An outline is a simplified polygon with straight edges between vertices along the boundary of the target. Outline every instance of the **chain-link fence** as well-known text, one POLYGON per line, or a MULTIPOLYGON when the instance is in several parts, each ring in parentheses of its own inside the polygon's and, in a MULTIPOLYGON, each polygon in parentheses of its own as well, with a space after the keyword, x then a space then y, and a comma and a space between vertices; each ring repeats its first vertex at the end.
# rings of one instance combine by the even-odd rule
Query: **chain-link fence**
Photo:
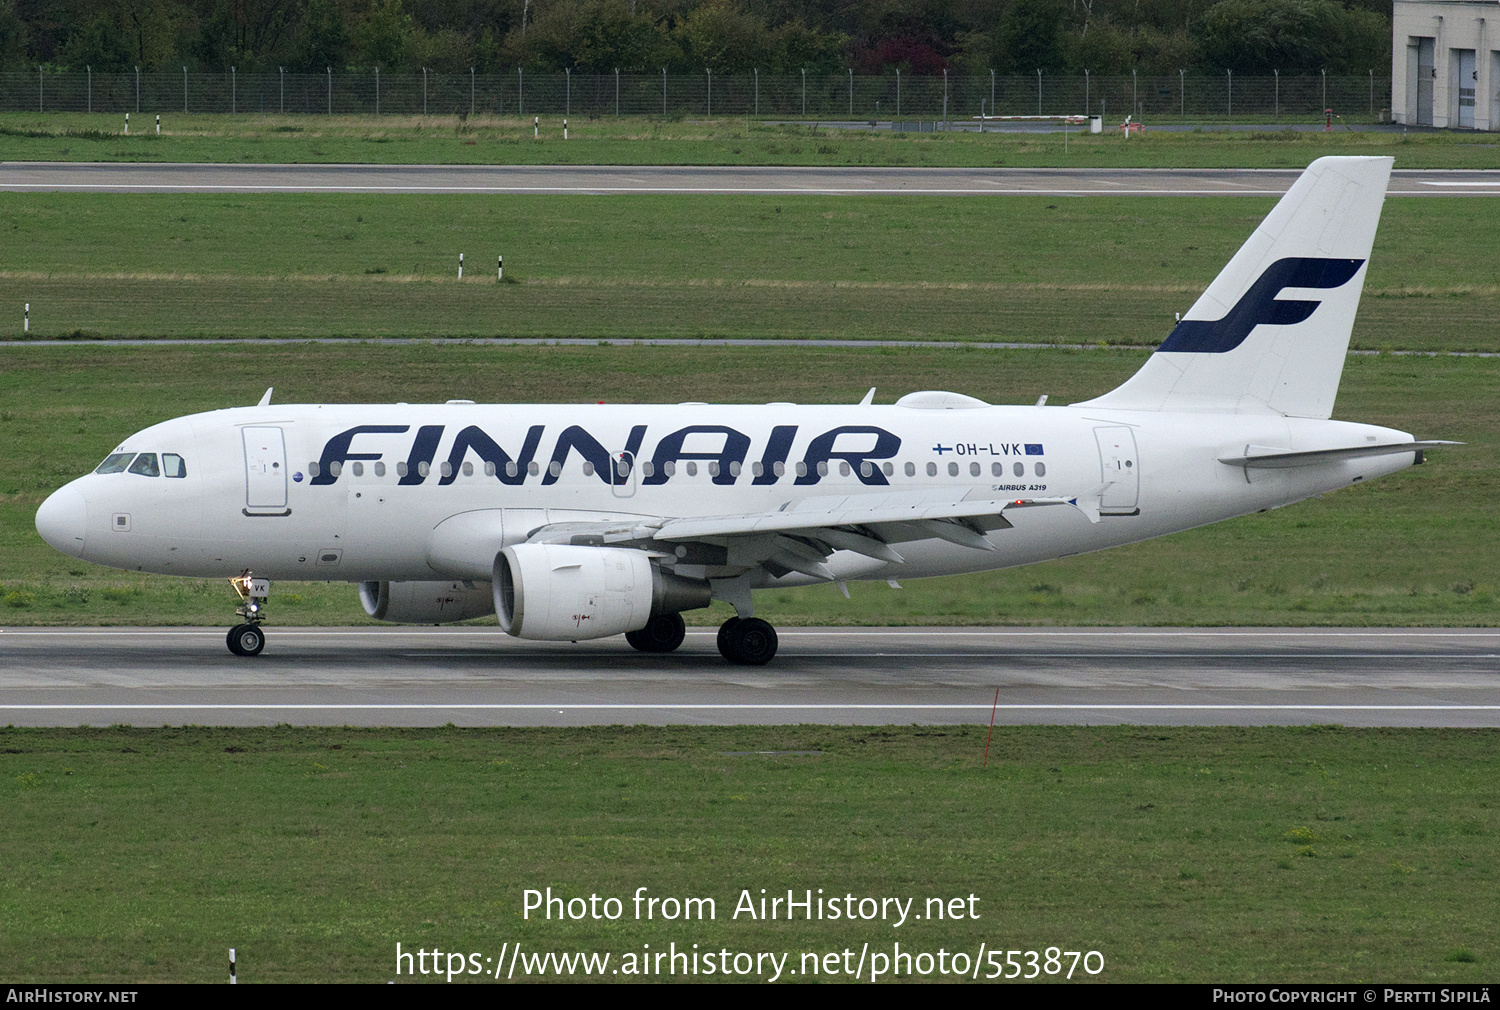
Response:
POLYGON ((323 73, 38 73, 0 73, 0 111, 139 113, 434 114, 565 115, 724 115, 784 118, 913 118, 963 120, 978 115, 1134 114, 1138 117, 1310 118, 1330 109, 1344 117, 1373 117, 1390 104, 1390 75, 1342 76, 1308 75, 1239 76, 1234 74, 1149 76, 1047 75, 1015 76, 716 75, 552 74, 323 73))

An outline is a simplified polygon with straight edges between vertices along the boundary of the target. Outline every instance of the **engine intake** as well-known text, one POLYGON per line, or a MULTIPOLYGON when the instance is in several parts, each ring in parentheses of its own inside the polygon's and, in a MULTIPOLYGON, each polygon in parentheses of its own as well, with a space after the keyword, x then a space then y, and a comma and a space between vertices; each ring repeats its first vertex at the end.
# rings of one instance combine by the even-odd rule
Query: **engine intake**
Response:
POLYGON ((396 623, 423 624, 444 624, 485 616, 492 611, 492 594, 488 583, 478 583, 470 586, 458 581, 412 581, 408 582, 369 581, 359 583, 359 596, 365 612, 374 619, 396 623))
POLYGON ((707 581, 681 577, 652 562, 650 554, 634 549, 537 543, 508 546, 496 555, 492 580, 494 608, 503 630, 514 637, 537 640, 574 641, 601 638, 642 629, 654 617, 707 606, 712 592, 707 581))

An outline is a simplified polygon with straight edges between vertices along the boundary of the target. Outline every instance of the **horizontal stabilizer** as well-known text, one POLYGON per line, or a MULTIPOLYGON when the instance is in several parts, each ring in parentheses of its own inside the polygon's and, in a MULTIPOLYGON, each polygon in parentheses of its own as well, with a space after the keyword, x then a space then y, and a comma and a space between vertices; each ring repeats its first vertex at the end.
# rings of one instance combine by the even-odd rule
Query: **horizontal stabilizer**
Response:
POLYGON ((1465 444, 1460 442, 1440 440, 1429 440, 1306 451, 1294 451, 1259 453, 1219 458, 1219 462, 1229 465, 1259 469, 1281 469, 1323 464, 1351 459, 1410 452, 1420 452, 1427 449, 1465 444))

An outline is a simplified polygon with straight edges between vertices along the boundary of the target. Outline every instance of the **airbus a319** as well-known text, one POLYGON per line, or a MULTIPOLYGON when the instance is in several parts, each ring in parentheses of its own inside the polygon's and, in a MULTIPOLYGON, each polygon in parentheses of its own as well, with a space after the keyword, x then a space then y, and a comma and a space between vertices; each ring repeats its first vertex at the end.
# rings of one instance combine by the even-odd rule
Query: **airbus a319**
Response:
POLYGON ((495 612, 505 633, 525 639, 573 641, 621 635, 643 652, 670 652, 684 640, 684 613, 723 599, 736 611, 719 629, 718 648, 731 663, 764 664, 777 652, 776 631, 753 613, 755 590, 823 582, 911 579, 1017 566, 1125 544, 1283 505, 1401 470, 1435 445, 1394 429, 1330 419, 1388 180, 1392 159, 1340 157, 1313 162, 1137 373, 1117 389, 1075 405, 995 406, 951 392, 910 392, 892 405, 706 405, 272 404, 200 413, 151 426, 123 440, 95 471, 60 488, 39 509, 35 525, 49 544, 71 556, 132 571, 233 579, 244 600, 227 644, 239 656, 261 653, 270 580, 353 581, 368 614, 386 621, 429 624, 460 621, 495 612))

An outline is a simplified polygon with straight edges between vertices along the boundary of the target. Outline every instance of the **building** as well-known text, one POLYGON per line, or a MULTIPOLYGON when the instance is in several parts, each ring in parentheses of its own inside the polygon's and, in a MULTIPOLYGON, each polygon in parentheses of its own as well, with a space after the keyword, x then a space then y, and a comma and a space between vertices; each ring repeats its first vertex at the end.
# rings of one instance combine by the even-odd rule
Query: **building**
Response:
POLYGON ((1392 118, 1400 124, 1500 131, 1500 0, 1394 0, 1393 25, 1392 118))

